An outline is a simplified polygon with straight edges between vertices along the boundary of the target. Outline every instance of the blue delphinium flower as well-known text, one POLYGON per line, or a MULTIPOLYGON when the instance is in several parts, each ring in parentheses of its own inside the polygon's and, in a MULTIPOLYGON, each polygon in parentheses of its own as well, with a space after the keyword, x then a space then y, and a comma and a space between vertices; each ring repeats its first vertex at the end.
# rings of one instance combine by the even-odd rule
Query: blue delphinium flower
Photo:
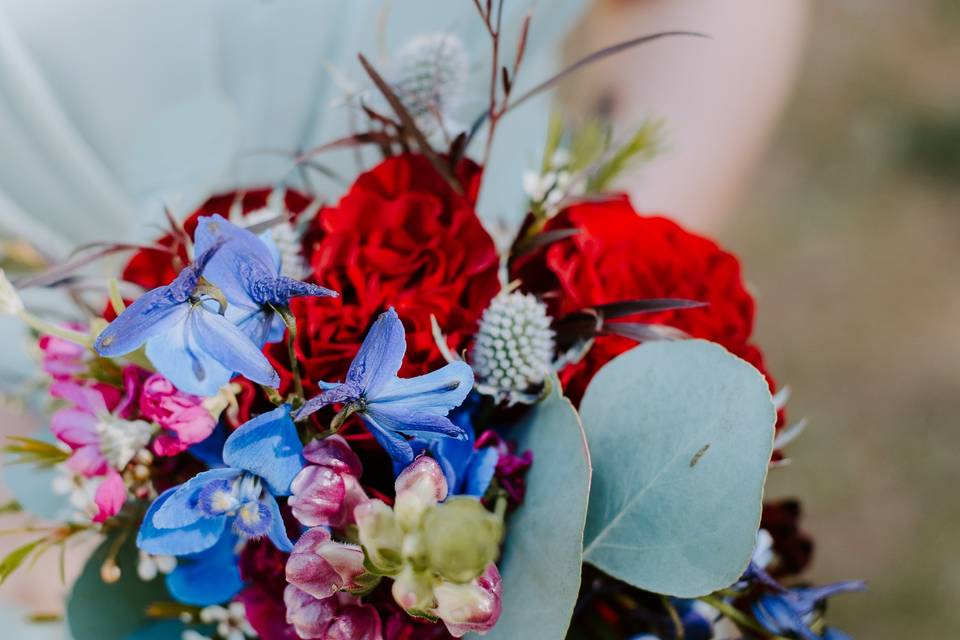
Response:
POLYGON ((860 581, 848 581, 812 588, 796 588, 761 595, 752 606, 752 611, 755 618, 763 627, 775 635, 806 640, 843 640, 847 636, 836 630, 827 629, 821 636, 810 628, 811 618, 819 602, 841 593, 865 590, 865 584, 860 581))
POLYGON ((206 266, 223 247, 223 243, 216 243, 207 248, 168 285, 155 288, 142 295, 101 332, 95 343, 95 349, 101 356, 114 357, 128 354, 146 343, 146 354, 151 363, 180 390, 200 396, 212 396, 237 373, 257 383, 272 387, 279 386, 279 376, 258 347, 228 319, 222 315, 224 305, 214 297, 215 293, 198 286, 206 266))
POLYGON ((179 558, 176 568, 166 576, 165 582, 169 593, 178 602, 195 606, 204 606, 220 604, 228 601, 243 588, 244 583, 240 575, 237 553, 238 537, 232 532, 227 532, 212 547, 198 553, 179 558))
MULTIPOLYGON (((440 438, 427 440, 418 438, 409 441, 415 456, 426 451, 437 461, 444 474, 450 495, 465 495, 479 498, 484 495, 494 475, 500 455, 494 447, 475 448, 475 431, 473 427, 471 411, 476 404, 477 395, 473 394, 462 406, 451 412, 449 416, 452 422, 463 430, 467 439, 440 438)), ((399 475, 405 467, 395 461, 394 466, 395 475, 399 475)))
POLYGON ((404 328, 395 311, 391 308, 376 320, 363 342, 342 383, 319 383, 323 391, 304 405, 296 416, 301 419, 330 404, 346 405, 335 420, 338 424, 348 415, 356 413, 393 460, 405 467, 413 461, 415 452, 405 436, 430 440, 441 437, 465 440, 467 436, 464 430, 452 423, 446 415, 454 408, 460 405, 473 387, 473 372, 465 362, 454 362, 428 374, 408 379, 399 378, 397 374, 402 363, 406 347, 404 328))
POLYGON ((137 539, 138 546, 149 554, 179 556, 198 553, 214 546, 222 538, 229 524, 237 535, 253 538, 267 535, 278 549, 289 552, 292 548, 275 497, 289 495, 292 480, 305 464, 302 454, 303 448, 289 413, 289 409, 285 404, 244 424, 227 438, 223 452, 224 467, 202 472, 187 482, 162 494, 149 508, 137 539))
POLYGON ((223 248, 212 257, 204 272, 204 277, 220 289, 229 301, 225 315, 258 345, 283 339, 284 323, 277 310, 288 305, 291 298, 305 296, 339 296, 335 291, 281 275, 281 259, 272 241, 266 242, 248 230, 238 227, 219 215, 199 218, 195 235, 196 251, 200 253, 219 243, 224 243, 223 248))

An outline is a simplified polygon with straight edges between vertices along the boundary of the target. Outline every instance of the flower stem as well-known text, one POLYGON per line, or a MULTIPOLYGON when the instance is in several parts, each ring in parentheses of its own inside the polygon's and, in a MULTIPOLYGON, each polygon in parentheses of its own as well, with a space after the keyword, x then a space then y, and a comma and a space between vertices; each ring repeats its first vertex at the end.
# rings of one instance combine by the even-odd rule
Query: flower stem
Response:
POLYGON ((28 326, 42 334, 49 334, 92 349, 92 338, 86 333, 81 332, 65 328, 46 321, 23 309, 18 315, 28 326))
POLYGON ((773 634, 725 600, 714 595, 706 595, 698 599, 712 607, 741 627, 756 633, 769 640, 789 640, 773 634))
POLYGON ((295 393, 295 397, 292 403, 294 408, 298 408, 304 401, 304 391, 295 348, 297 329, 296 319, 288 307, 277 307, 276 310, 281 316, 287 328, 287 345, 288 355, 290 362, 290 367, 293 378, 295 393))

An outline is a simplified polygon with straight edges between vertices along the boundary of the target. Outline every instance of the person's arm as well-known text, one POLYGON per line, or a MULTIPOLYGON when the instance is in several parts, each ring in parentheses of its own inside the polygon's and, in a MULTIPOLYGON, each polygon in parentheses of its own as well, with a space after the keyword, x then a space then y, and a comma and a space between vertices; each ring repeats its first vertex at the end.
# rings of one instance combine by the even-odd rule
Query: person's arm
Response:
POLYGON ((715 229, 736 204, 742 188, 757 164, 789 92, 801 56, 808 0, 599 0, 572 40, 573 56, 640 35, 667 30, 701 31, 711 39, 679 37, 648 44, 603 62, 581 75, 575 91, 570 92, 578 111, 608 110, 622 134, 648 117, 665 118, 664 152, 640 172, 628 176, 622 185, 631 192, 636 206, 643 211, 666 213, 694 229, 715 229))

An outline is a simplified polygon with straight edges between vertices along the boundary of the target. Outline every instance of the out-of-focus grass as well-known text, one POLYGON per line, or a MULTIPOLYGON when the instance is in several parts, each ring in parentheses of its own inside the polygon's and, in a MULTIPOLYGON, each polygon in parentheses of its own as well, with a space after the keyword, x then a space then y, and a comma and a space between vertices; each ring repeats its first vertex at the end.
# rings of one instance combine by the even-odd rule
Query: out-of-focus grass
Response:
POLYGON ((726 243, 741 254, 759 297, 758 335, 778 379, 794 388, 791 415, 812 420, 807 433, 789 448, 794 465, 772 473, 768 495, 799 495, 807 506, 806 526, 820 541, 811 576, 818 581, 865 577, 871 591, 837 598, 830 613, 835 624, 863 640, 939 639, 953 636, 960 627, 960 369, 960 75, 960 15, 955 2, 928 1, 818 3, 805 71, 779 136, 750 199, 723 235, 726 243))

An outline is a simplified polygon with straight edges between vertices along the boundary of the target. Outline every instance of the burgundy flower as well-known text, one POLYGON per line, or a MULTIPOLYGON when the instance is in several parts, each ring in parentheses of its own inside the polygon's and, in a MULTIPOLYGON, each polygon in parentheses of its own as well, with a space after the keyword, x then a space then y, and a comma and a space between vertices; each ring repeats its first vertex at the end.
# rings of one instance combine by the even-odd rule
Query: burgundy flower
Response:
POLYGON ((488 430, 481 435, 477 442, 477 448, 489 446, 496 448, 499 458, 495 470, 495 476, 508 495, 512 505, 517 506, 523 503, 525 492, 525 476, 533 462, 533 453, 528 450, 519 455, 516 454, 516 443, 512 441, 507 441, 502 438, 494 431, 488 430))
POLYGON ((318 599, 290 584, 284 592, 284 601, 287 609, 286 620, 295 628, 297 635, 305 640, 383 640, 380 617, 375 608, 369 605, 361 604, 357 597, 342 593, 323 599, 318 599))

